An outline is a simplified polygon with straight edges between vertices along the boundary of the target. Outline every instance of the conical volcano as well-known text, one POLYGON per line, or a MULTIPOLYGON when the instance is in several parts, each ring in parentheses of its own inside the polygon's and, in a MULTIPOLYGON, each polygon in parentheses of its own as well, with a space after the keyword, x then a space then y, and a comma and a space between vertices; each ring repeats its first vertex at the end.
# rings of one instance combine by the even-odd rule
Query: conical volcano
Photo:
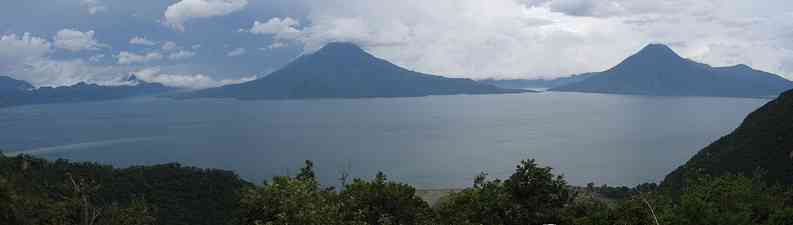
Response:
POLYGON ((434 95, 473 94, 494 94, 527 92, 522 90, 504 89, 467 79, 443 77, 416 72, 405 69, 370 54, 354 44, 344 43, 330 43, 325 46, 315 53, 302 56, 279 70, 263 78, 245 83, 203 90, 188 95, 191 97, 202 97, 252 99, 291 99, 314 98, 355 98, 378 97, 408 97, 434 95))
POLYGON ((645 47, 637 53, 629 57, 611 69, 598 73, 583 81, 552 89, 552 91, 603 93, 667 96, 710 96, 733 97, 767 97, 776 96, 789 89, 793 88, 793 82, 774 74, 752 69, 745 65, 726 67, 713 67, 681 57, 666 45, 652 44, 645 47))

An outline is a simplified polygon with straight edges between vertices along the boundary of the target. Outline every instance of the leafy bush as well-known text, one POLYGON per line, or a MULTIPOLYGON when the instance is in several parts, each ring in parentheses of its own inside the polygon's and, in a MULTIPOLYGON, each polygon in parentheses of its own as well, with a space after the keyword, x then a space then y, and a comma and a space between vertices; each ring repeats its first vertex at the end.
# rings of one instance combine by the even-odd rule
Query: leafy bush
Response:
POLYGON ((314 225, 355 224, 383 225, 394 224, 431 224, 434 215, 428 204, 415 196, 415 189, 409 185, 392 182, 388 182, 384 174, 379 173, 373 181, 368 181, 357 179, 344 187, 344 191, 338 192, 330 188, 322 188, 314 175, 312 162, 306 160, 306 165, 296 177, 281 176, 273 178, 272 183, 266 183, 262 186, 249 188, 244 191, 241 202, 242 214, 238 221, 242 224, 263 224, 282 225, 291 224, 314 225))
POLYGON ((486 181, 486 174, 478 176, 473 187, 451 195, 448 199, 439 206, 438 213, 443 224, 485 224, 502 225, 535 224, 568 224, 563 215, 563 209, 573 201, 574 195, 562 177, 553 175, 550 167, 538 167, 534 160, 525 160, 518 165, 514 174, 504 181, 497 180, 486 181))

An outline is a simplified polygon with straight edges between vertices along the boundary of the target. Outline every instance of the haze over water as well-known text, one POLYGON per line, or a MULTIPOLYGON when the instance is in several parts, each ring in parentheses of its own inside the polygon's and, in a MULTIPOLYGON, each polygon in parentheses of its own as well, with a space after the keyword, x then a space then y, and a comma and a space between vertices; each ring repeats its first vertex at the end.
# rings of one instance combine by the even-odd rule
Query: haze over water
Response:
POLYGON ((174 162, 192 166, 229 169, 254 182, 276 175, 294 174, 305 160, 314 160, 323 183, 335 185, 341 170, 350 167, 354 176, 372 176, 380 169, 392 179, 413 184, 420 188, 457 188, 471 185, 474 176, 484 171, 495 177, 508 176, 520 159, 535 158, 542 165, 553 167, 575 186, 591 182, 614 185, 631 185, 658 180, 690 158, 698 150, 734 129, 748 113, 759 107, 770 99, 678 97, 653 97, 568 93, 543 93, 538 94, 443 96, 412 98, 264 101, 245 101, 210 99, 184 101, 152 98, 90 103, 29 106, 0 109, 0 148, 7 152, 22 151, 47 157, 101 162, 121 166, 174 162))

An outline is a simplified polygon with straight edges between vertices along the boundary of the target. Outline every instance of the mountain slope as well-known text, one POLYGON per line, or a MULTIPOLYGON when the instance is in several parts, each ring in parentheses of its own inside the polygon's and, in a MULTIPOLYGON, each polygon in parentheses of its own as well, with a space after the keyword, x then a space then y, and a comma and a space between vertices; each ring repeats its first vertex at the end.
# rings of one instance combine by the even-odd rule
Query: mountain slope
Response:
POLYGON ((10 77, 4 76, 0 76, 0 93, 15 92, 24 91, 29 90, 34 88, 32 85, 24 81, 14 79, 10 77))
POLYGON ((793 82, 773 74, 753 69, 745 65, 740 65, 729 67, 713 67, 682 58, 666 45, 652 44, 647 46, 637 53, 629 57, 616 66, 606 71, 597 73, 590 78, 583 81, 551 89, 553 91, 604 93, 668 96, 712 96, 735 97, 764 97, 775 96, 786 90, 793 88, 793 82))
POLYGON ((681 187, 684 183, 685 177, 694 172, 715 175, 719 175, 727 173, 752 175, 759 167, 767 172, 765 178, 773 182, 788 184, 793 184, 793 89, 783 94, 778 98, 768 103, 748 116, 736 130, 703 149, 685 164, 668 175, 662 185, 677 188, 681 187))
POLYGON ((187 95, 186 97, 202 97, 252 99, 291 99, 314 98, 354 98, 377 97, 407 97, 433 95, 522 93, 528 91, 503 89, 490 85, 482 84, 469 79, 449 78, 419 73, 402 68, 384 60, 375 57, 367 53, 357 46, 345 43, 330 43, 315 53, 302 56, 283 68, 263 78, 245 83, 198 91, 187 95))
POLYGON ((36 89, 26 82, 7 78, 0 87, 13 86, 12 84, 18 84, 20 88, 5 88, 0 90, 8 90, 0 93, 0 107, 14 106, 36 104, 63 103, 108 100, 119 99, 139 96, 154 95, 178 90, 158 83, 149 83, 138 79, 133 75, 126 80, 134 85, 107 86, 103 86, 95 84, 89 84, 82 82, 71 86, 55 87, 43 87, 36 89))

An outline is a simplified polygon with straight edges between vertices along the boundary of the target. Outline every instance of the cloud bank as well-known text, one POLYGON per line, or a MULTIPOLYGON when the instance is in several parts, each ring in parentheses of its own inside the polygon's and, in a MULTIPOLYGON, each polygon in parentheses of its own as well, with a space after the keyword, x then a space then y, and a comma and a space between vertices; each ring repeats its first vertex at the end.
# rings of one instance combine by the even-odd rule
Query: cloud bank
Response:
POLYGON ((191 19, 206 18, 226 15, 243 9, 247 6, 248 2, 247 0, 181 0, 167 8, 164 14, 165 24, 178 31, 185 31, 185 23, 191 19))
POLYGON ((137 37, 137 36, 130 39, 129 43, 132 44, 137 45, 152 46, 157 45, 157 42, 152 41, 147 39, 144 37, 137 37))
POLYGON ((648 43, 666 43, 685 57, 717 66, 744 63, 756 68, 793 78, 793 4, 788 0, 667 0, 663 1, 627 0, 404 0, 353 0, 337 1, 315 0, 196 0, 140 1, 75 0, 53 2, 45 0, 7 1, 0 9, 0 19, 13 22, 4 27, 0 36, 0 75, 9 75, 32 82, 38 86, 67 85, 82 81, 104 82, 144 68, 159 67, 167 74, 202 74, 215 80, 232 80, 280 67, 301 54, 309 53, 329 42, 351 42, 362 46, 370 53, 412 70, 455 77, 479 78, 496 77, 532 78, 565 76, 571 74, 604 70, 616 64, 648 43), (41 13, 23 13, 20 8, 41 13))
POLYGON ((105 73, 109 71, 107 68, 94 66, 90 65, 84 61, 79 59, 69 60, 54 60, 49 57, 54 50, 53 44, 45 38, 35 36, 28 33, 20 35, 14 34, 7 34, 0 37, 0 75, 6 75, 18 79, 26 80, 36 86, 57 86, 73 84, 82 81, 87 81, 92 80, 96 74, 105 73))
POLYGON ((246 49, 242 48, 237 48, 227 53, 227 56, 232 57, 240 56, 245 54, 246 53, 246 49))
POLYGON ((256 76, 245 77, 238 79, 232 79, 216 80, 203 74, 173 74, 161 73, 160 69, 155 67, 156 68, 147 68, 134 72, 134 73, 138 78, 148 82, 154 82, 161 83, 167 86, 192 89, 198 89, 216 87, 231 84, 235 84, 255 80, 256 76))
POLYGON ((133 53, 125 51, 122 51, 116 56, 118 64, 129 64, 146 63, 161 60, 164 58, 162 54, 156 52, 140 54, 133 53))
POLYGON ((378 56, 415 70, 445 75, 474 78, 497 77, 555 77, 578 73, 605 70, 649 43, 667 43, 685 56, 717 66, 745 63, 760 69, 793 77, 791 49, 793 50, 793 19, 790 15, 793 6, 785 1, 771 0, 758 5, 743 1, 689 0, 651 1, 619 0, 442 0, 432 1, 410 0, 397 1, 377 0, 350 0, 341 2, 308 1, 311 9, 304 26, 297 20, 290 17, 275 17, 263 22, 255 21, 249 32, 269 36, 277 42, 293 41, 302 44, 305 52, 312 52, 326 43, 339 41, 356 43, 378 56))
POLYGON ((63 29, 58 31, 54 38, 54 46, 58 48, 63 49, 74 52, 88 50, 99 50, 100 47, 104 47, 105 45, 98 42, 95 38, 95 32, 93 31, 82 32, 77 30, 69 29, 63 29))

